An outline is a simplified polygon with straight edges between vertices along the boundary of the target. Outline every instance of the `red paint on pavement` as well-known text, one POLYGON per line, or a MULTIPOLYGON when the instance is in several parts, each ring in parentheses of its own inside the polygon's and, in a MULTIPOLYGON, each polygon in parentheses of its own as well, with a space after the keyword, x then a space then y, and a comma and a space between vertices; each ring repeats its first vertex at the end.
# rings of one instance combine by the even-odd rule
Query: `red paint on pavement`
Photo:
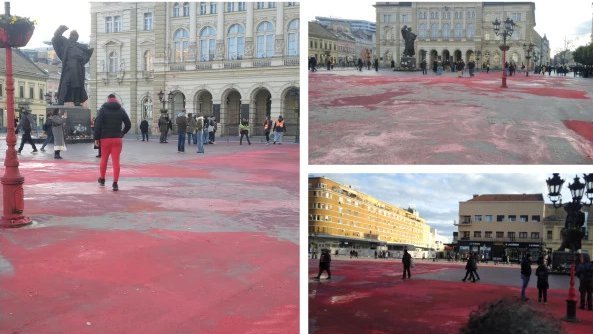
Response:
POLYGON ((568 128, 574 131, 584 138, 586 138, 589 142, 593 143, 593 122, 580 121, 576 120, 567 120, 563 122, 567 128, 568 128))

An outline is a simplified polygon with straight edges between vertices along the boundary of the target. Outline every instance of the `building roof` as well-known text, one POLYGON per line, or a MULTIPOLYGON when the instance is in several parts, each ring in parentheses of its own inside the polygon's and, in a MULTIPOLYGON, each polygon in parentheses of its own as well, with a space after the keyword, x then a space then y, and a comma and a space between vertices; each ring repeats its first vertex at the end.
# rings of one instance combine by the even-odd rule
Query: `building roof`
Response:
POLYGON ((313 21, 309 21, 311 22, 308 22, 308 26, 309 30, 308 31, 309 37, 314 37, 328 39, 337 40, 337 39, 336 35, 332 33, 324 27, 317 22, 313 21))
MULTIPOLYGON (((13 55, 12 59, 13 67, 13 74, 16 76, 30 76, 37 77, 42 80, 47 80, 48 74, 32 62, 27 56, 17 49, 13 48, 13 55)), ((0 73, 4 75, 6 74, 6 49, 2 48, 0 51, 0 73)))
POLYGON ((539 201, 544 202, 543 194, 485 194, 483 195, 476 195, 471 199, 467 202, 494 202, 498 201, 499 202, 511 202, 524 201, 528 202, 539 201))

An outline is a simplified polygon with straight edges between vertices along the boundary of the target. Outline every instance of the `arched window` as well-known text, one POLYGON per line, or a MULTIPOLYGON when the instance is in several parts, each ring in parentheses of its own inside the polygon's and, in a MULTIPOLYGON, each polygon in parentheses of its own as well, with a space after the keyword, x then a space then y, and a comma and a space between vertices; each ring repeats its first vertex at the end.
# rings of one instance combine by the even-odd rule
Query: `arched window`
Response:
POLYGON ((234 24, 228 29, 227 40, 227 59, 231 60, 242 59, 244 55, 245 39, 245 32, 244 27, 238 24, 234 24))
POLYGON ((189 56, 189 43, 188 39, 189 35, 188 31, 182 28, 175 31, 174 36, 174 48, 175 62, 183 62, 188 60, 189 56))
POLYGON ((264 21, 258 25, 257 30, 257 45, 256 58, 262 58, 273 57, 274 53, 274 28, 272 24, 268 21, 264 21))
POLYGON ((427 30, 427 25, 423 23, 419 25, 419 36, 422 40, 423 39, 427 38, 428 31, 427 30))
POLYGON ((109 66, 108 67, 108 71, 111 73, 117 73, 119 68, 119 57, 117 52, 113 51, 111 53, 110 51, 108 58, 109 58, 108 61, 109 66))
POLYGON ((203 28, 200 34, 200 61, 210 61, 214 60, 216 48, 216 30, 213 28, 208 26, 203 28))
POLYGON ((299 19, 294 19, 289 23, 288 28, 288 56, 295 56, 299 55, 299 19))
POLYGON ((173 17, 179 17, 180 15, 180 7, 179 3, 174 3, 173 8, 173 17))
POLYGON ((513 31, 512 39, 515 40, 520 40, 521 38, 521 31, 518 29, 517 29, 513 31))
POLYGON ((431 27, 431 38, 437 38, 439 37, 439 33, 438 26, 437 24, 432 24, 431 27))
POLYGON ((473 39, 475 35, 475 28, 474 24, 471 24, 471 23, 467 25, 467 29, 466 34, 468 38, 469 39, 473 39))
POLYGON ((445 39, 449 39, 450 37, 450 27, 448 23, 444 23, 446 24, 443 24, 442 33, 443 38, 445 39))
POLYGON ((152 54, 150 50, 147 50, 144 54, 144 66, 143 70, 146 71, 152 71, 153 69, 153 59, 152 54))
POLYGON ((186 17, 190 15, 190 6, 188 2, 184 2, 186 3, 183 3, 183 16, 186 17))
POLYGON ((455 37, 459 39, 462 38, 463 34, 463 29, 462 24, 459 24, 459 23, 455 25, 455 37))

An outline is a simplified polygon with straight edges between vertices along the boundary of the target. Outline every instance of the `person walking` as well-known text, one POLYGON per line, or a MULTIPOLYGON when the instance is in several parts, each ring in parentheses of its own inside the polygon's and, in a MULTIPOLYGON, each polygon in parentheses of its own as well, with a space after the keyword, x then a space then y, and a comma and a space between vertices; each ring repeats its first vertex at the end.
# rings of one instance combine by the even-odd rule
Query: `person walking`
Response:
POLYGON ((51 120, 52 114, 50 111, 48 114, 47 112, 45 123, 44 121, 43 129, 46 134, 46 138, 40 149, 40 151, 44 152, 45 150, 45 146, 54 140, 51 120))
POLYGON ((243 136, 245 136, 247 141, 250 146, 251 144, 249 137, 249 124, 247 120, 246 119, 242 119, 240 125, 239 124, 240 132, 240 145, 242 145, 243 136))
POLYGON ((122 149, 122 139, 131 127, 131 123, 126 111, 121 106, 114 94, 110 94, 106 103, 103 104, 97 117, 94 134, 95 144, 101 147, 102 151, 102 155, 100 165, 100 176, 98 179, 99 186, 104 186, 108 161, 112 156, 113 180, 112 187, 113 191, 119 191, 118 183, 120 172, 120 156, 122 149), (122 123, 124 126, 122 130, 122 123))
POLYGON ((183 110, 177 115, 176 122, 178 134, 178 152, 181 153, 185 152, 185 139, 188 123, 188 122, 187 118, 185 114, 185 110, 183 110))
POLYGON ((204 122, 202 131, 204 132, 202 133, 203 139, 203 144, 206 145, 208 144, 209 140, 209 127, 210 117, 208 117, 204 116, 204 122))
POLYGON ((547 302, 547 291, 549 287, 548 277, 549 271, 546 265, 543 256, 538 261, 538 267, 535 274, 537 278, 538 298, 538 303, 541 303, 543 298, 543 303, 546 304, 547 302))
POLYGON ((323 271, 327 271, 328 277, 327 275, 327 279, 331 279, 331 272, 330 268, 331 260, 331 255, 329 250, 324 248, 321 251, 319 266, 319 272, 315 279, 320 279, 321 275, 322 275, 323 271))
POLYGON ((467 260, 465 268, 466 269, 466 273, 463 279, 461 280, 464 282, 469 278, 472 282, 476 283, 476 279, 474 275, 474 270, 477 266, 476 264, 476 260, 472 253, 470 253, 467 260))
POLYGON ((168 121, 168 115, 164 113, 160 116, 158 123, 160 134, 160 143, 167 143, 168 121))
POLYGON ((528 252, 522 260, 521 265, 521 277, 522 281, 521 296, 521 300, 523 301, 527 301, 530 300, 526 297, 525 292, 529 282, 532 271, 531 266, 531 256, 528 252))
POLYGON ((265 120, 263 125, 264 127, 264 132, 266 139, 266 145, 269 145, 270 141, 270 132, 273 126, 273 122, 271 120, 270 116, 266 116, 266 120, 265 120))
POLYGON ((142 135, 142 141, 146 141, 147 143, 149 140, 148 133, 149 125, 148 121, 145 119, 143 120, 142 120, 140 124, 140 128, 142 135))
POLYGON ((205 153, 204 150, 204 140, 205 136, 203 134, 204 130, 203 132, 205 122, 202 113, 198 113, 198 117, 196 119, 196 133, 194 139, 195 137, 197 148, 197 153, 205 153))
POLYGON ((25 143, 29 143, 33 149, 32 154, 38 151, 31 137, 31 131, 35 125, 35 121, 29 110, 25 109, 22 113, 22 115, 18 124, 17 128, 19 128, 22 130, 22 134, 20 146, 17 152, 20 155, 25 143))
POLYGON ((66 151, 66 147, 65 142, 63 125, 66 123, 67 113, 64 113, 63 118, 59 113, 59 109, 57 108, 53 110, 51 119, 52 129, 52 133, 54 137, 54 159, 63 159, 60 155, 60 151, 66 151))
POLYGON ((584 260, 583 254, 580 254, 579 259, 580 259, 579 264, 577 267, 576 274, 579 279, 580 283, 579 287, 580 297, 580 309, 585 309, 586 306, 588 310, 593 310, 593 303, 592 299, 593 291, 593 264, 590 262, 584 260))
POLYGON ((196 120, 193 114, 191 113, 190 113, 187 115, 188 121, 187 129, 186 134, 187 132, 188 145, 191 145, 192 140, 196 145, 195 131, 196 133, 196 120))
POLYGON ((410 269, 412 260, 411 256, 408 252, 406 247, 404 250, 404 252, 402 257, 403 269, 403 275, 402 279, 406 280, 406 272, 407 274, 407 278, 410 279, 411 277, 410 269))
POLYGON ((209 139, 208 143, 211 144, 215 144, 215 134, 217 130, 217 124, 215 116, 211 116, 209 122, 208 131, 209 135, 209 139))
POLYGON ((282 145, 282 141, 283 135, 286 130, 285 122, 282 116, 280 115, 277 120, 274 124, 273 128, 274 132, 274 140, 273 144, 279 143, 277 144, 282 145))

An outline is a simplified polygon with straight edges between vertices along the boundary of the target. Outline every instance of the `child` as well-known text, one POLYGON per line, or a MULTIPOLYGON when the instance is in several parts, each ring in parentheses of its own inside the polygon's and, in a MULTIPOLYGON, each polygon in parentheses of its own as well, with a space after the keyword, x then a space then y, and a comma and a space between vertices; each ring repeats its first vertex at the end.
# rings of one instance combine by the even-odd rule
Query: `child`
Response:
POLYGON ((542 303, 542 295, 544 304, 547 304, 547 291, 549 287, 548 278, 549 271, 544 262, 544 258, 538 258, 538 267, 536 270, 537 281, 538 295, 538 303, 542 303))

